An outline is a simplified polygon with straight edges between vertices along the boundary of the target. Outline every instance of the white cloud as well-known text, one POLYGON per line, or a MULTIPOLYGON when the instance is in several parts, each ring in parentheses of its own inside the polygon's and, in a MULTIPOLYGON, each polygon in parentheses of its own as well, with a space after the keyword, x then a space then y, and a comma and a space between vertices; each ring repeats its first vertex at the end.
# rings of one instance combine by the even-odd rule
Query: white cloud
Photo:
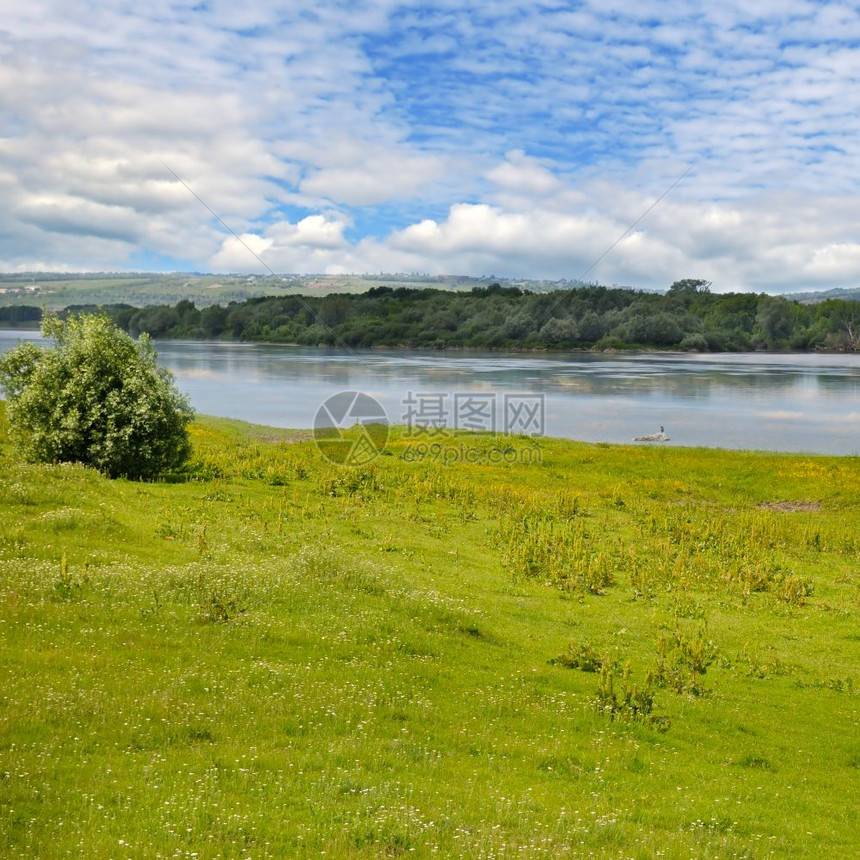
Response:
POLYGON ((324 166, 314 171, 300 183, 299 189, 302 194, 350 206, 372 205, 394 200, 409 199, 442 175, 445 166, 443 159, 436 157, 424 157, 411 154, 403 148, 392 145, 388 151, 379 147, 376 152, 368 152, 358 147, 351 155, 330 166, 324 166))
POLYGON ((245 250, 165 168, 163 161, 279 271, 401 270, 574 277, 585 269, 694 161, 697 168, 593 272, 602 281, 658 286, 686 275, 708 277, 719 287, 784 289, 855 284, 860 276, 855 230, 860 214, 860 13, 850 5, 792 0, 662 3, 657 0, 524 4, 508 0, 438 0, 432 4, 387 0, 236 3, 153 0, 144 7, 124 0, 34 0, 5 6, 0 31, 0 249, 1 266, 120 268, 150 254, 195 267, 252 269, 245 250))
POLYGON ((513 150, 507 154, 505 161, 487 172, 487 178, 504 190, 513 193, 524 193, 530 196, 551 194, 559 189, 561 184, 559 179, 551 170, 537 159, 528 156, 521 150, 513 150))
POLYGON ((860 243, 841 243, 828 245, 815 251, 806 267, 806 272, 817 280, 826 280, 837 279, 845 281, 857 279, 860 274, 860 243))
MULTIPOLYGON (((827 236, 847 233, 860 215, 860 205, 834 199, 817 208, 801 197, 779 196, 701 206, 696 202, 670 199, 659 206, 633 230, 622 236, 654 200, 620 186, 597 182, 585 190, 572 191, 560 184, 556 195, 537 195, 530 206, 511 211, 499 205, 458 203, 442 219, 423 219, 378 239, 348 240, 345 221, 335 218, 305 219, 297 223, 283 222, 266 229, 263 244, 253 246, 264 262, 279 272, 307 271, 328 273, 398 271, 484 275, 502 273, 511 277, 588 278, 611 284, 664 287, 681 277, 703 277, 713 282, 715 291, 754 290, 779 291, 807 286, 818 287, 860 279, 860 245, 850 242, 828 243, 827 236), (572 215, 562 204, 573 197, 588 215, 572 215), (592 265, 619 239, 612 251, 592 269, 592 265)), ((212 261, 212 268, 245 271, 255 268, 246 250, 229 238, 212 261)))
POLYGON ((219 271, 259 271, 269 267, 280 272, 308 271, 319 272, 326 271, 336 257, 336 252, 348 250, 348 244, 342 233, 347 225, 345 220, 316 215, 307 217, 294 224, 283 221, 271 225, 264 234, 245 233, 238 237, 232 236, 224 240, 220 250, 212 258, 212 267, 219 271))

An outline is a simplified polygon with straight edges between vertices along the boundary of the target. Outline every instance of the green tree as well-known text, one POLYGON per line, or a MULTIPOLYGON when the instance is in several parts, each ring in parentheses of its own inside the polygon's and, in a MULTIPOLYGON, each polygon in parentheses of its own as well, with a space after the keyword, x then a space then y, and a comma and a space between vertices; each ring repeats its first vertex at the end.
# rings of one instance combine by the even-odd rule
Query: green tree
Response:
POLYGON ((215 337, 221 334, 226 326, 229 312, 228 309, 219 305, 215 305, 204 309, 201 313, 201 325, 204 332, 208 337, 215 337))
POLYGON ((758 304, 758 309, 755 322, 769 345, 775 345, 785 340, 791 335, 794 319, 794 309, 792 303, 781 296, 762 296, 758 304))
POLYGON ((170 372, 157 366, 155 350, 145 334, 137 342, 114 325, 105 315, 93 315, 63 319, 46 315, 42 325, 43 334, 56 342, 49 348, 23 343, 0 358, 0 388, 8 399, 7 413, 14 440, 26 459, 37 462, 79 462, 96 468, 112 477, 152 478, 185 462, 191 451, 186 428, 194 414, 186 397, 177 392, 170 372))
POLYGON ((567 318, 560 318, 552 317, 541 328, 539 334, 542 341, 548 344, 553 344, 568 343, 576 341, 579 337, 579 330, 574 320, 567 318))
POLYGON ((602 317, 598 314, 591 310, 588 310, 579 321, 578 326, 579 337, 584 341, 591 342, 599 340, 607 331, 607 327, 602 317))
POLYGON ((684 335, 678 320, 675 316, 664 312, 642 316, 635 316, 627 324, 625 328, 625 339, 628 343, 661 346, 670 346, 678 343, 684 335))
POLYGON ((819 326, 826 331, 826 341, 828 346, 835 349, 850 351, 856 351, 860 345, 860 303, 852 301, 838 300, 829 300, 818 305, 819 326))
POLYGON ((710 293, 711 282, 701 279, 688 279, 677 280, 667 289, 667 295, 683 297, 697 296, 710 293))

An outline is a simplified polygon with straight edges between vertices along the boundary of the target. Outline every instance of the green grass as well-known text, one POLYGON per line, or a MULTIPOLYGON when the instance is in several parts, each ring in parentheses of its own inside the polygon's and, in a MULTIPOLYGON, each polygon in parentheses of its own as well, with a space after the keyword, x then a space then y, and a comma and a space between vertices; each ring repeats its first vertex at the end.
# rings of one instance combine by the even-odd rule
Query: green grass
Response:
POLYGON ((0 293, 0 306, 29 305, 59 311, 70 305, 102 305, 125 303, 138 307, 150 305, 173 304, 183 299, 194 301, 199 307, 245 300, 254 297, 286 295, 327 295, 333 293, 361 293, 381 284, 393 287, 452 289, 469 289, 480 281, 453 277, 410 279, 406 276, 377 278, 357 275, 279 276, 267 275, 250 280, 244 275, 201 275, 177 273, 140 273, 110 276, 98 275, 62 279, 54 275, 49 277, 5 276, 0 272, 0 287, 9 290, 23 289, 32 284, 40 286, 38 292, 0 293))
POLYGON ((858 583, 860 513, 857 459, 607 446, 542 439, 540 465, 489 465, 493 452, 525 450, 528 441, 464 435, 482 462, 443 465, 403 460, 408 441, 396 434, 387 454, 361 470, 327 464, 302 434, 203 418, 193 428, 192 480, 151 484, 111 481, 79 466, 24 466, 3 441, 0 457, 0 851, 3 857, 383 857, 387 856, 848 857, 857 851, 856 796, 860 781, 858 583))

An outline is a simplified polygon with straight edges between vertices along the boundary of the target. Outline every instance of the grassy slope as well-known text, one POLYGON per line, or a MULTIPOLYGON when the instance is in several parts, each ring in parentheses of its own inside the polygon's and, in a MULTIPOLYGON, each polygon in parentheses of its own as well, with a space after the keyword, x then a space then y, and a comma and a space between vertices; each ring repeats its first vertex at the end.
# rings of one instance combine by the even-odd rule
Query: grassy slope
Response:
MULTIPOLYGON (((176 484, 113 483, 84 468, 24 466, 2 445, 0 464, 0 855, 13 857, 302 856, 373 857, 402 854, 478 857, 596 854, 621 857, 848 856, 858 845, 855 804, 860 764, 857 691, 860 522, 857 460, 674 449, 648 449, 543 441, 541 466, 407 463, 401 439, 369 468, 349 471, 325 464, 308 442, 277 443, 278 432, 205 418, 194 427, 198 481, 176 484), (672 720, 664 733, 645 720, 610 719, 594 707, 600 677, 549 661, 583 645, 628 665, 640 687, 671 633, 713 643, 717 652, 694 694, 654 686, 655 712, 672 720), (615 579, 595 595, 573 574, 563 587, 528 575, 520 552, 548 534, 549 546, 565 545, 570 568, 615 579), (758 507, 770 501, 821 501, 820 510, 780 511, 758 507)), ((474 435, 467 442, 489 455, 498 441, 474 435)))
MULTIPOLYGON (((0 294, 0 307, 19 305, 45 306, 52 311, 61 310, 69 305, 92 304, 101 305, 125 303, 135 306, 174 304, 182 299, 194 301, 199 307, 245 300, 252 297, 287 295, 326 295, 332 293, 361 293, 381 284, 388 286, 416 288, 431 286, 438 289, 472 288, 474 281, 459 282, 452 278, 429 282, 425 280, 418 281, 370 278, 358 276, 309 276, 278 278, 270 275, 249 282, 245 276, 216 275, 168 274, 152 273, 134 276, 78 278, 67 280, 41 280, 35 275, 35 283, 40 285, 40 292, 20 295, 0 294)), ((31 282, 18 280, 4 281, 0 273, 0 288, 24 288, 31 282)))

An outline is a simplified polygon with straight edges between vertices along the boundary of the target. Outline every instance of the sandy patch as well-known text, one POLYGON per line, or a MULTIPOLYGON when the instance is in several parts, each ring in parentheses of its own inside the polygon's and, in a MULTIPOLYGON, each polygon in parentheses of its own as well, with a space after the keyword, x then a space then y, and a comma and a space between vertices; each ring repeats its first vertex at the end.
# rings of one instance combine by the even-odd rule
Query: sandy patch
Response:
POLYGON ((765 502, 757 505, 758 508, 784 512, 819 512, 821 505, 819 501, 795 501, 794 502, 784 501, 765 502))

